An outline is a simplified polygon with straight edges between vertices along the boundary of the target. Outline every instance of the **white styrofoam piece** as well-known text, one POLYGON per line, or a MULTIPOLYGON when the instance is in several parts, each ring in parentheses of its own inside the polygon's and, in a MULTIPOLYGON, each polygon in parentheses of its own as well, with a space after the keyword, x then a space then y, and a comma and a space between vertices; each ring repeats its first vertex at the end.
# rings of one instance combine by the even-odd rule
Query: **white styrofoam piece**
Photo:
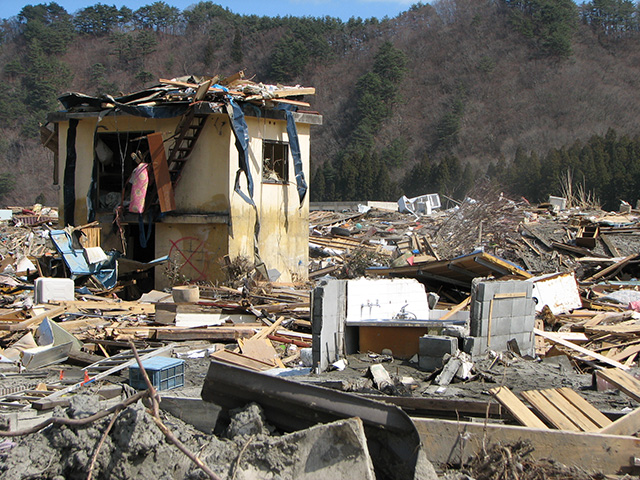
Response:
POLYGON ((409 315, 408 319, 429 320, 428 300, 424 286, 414 279, 372 279, 363 278, 347 281, 347 310, 346 321, 350 322, 392 319, 400 314, 403 307, 405 313, 409 315))
POLYGON ((52 300, 61 301, 74 301, 74 284, 73 280, 66 278, 57 278, 41 277, 35 280, 35 303, 47 303, 52 300))
POLYGON ((0 221, 5 220, 10 220, 12 219, 12 215, 13 213, 11 209, 0 209, 0 221))
POLYGON ((533 295, 536 311, 540 312, 546 304, 554 315, 571 312, 569 311, 583 307, 574 273, 560 273, 540 276, 528 279, 528 281, 533 283, 533 295))

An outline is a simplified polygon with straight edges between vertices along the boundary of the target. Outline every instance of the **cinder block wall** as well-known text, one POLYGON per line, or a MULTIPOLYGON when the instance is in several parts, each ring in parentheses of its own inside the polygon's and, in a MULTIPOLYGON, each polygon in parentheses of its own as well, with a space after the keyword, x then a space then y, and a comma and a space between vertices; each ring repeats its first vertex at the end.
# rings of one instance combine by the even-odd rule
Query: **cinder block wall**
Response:
POLYGON ((475 337, 472 353, 476 355, 484 353, 488 349, 499 351, 507 350, 507 342, 515 338, 522 355, 534 355, 534 336, 533 331, 535 319, 535 305, 532 295, 532 283, 514 280, 504 281, 494 281, 477 279, 472 283, 470 321, 470 336, 475 337))

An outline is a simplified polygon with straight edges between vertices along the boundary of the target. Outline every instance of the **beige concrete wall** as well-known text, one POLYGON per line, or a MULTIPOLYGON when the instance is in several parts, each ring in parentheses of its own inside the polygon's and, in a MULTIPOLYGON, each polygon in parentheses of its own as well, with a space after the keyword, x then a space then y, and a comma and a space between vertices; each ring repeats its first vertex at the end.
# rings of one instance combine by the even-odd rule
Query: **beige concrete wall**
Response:
POLYGON ((173 279, 167 273, 166 267, 157 267, 155 274, 155 286, 159 289, 170 287, 176 279, 178 284, 187 281, 216 281, 224 278, 221 260, 227 253, 228 238, 227 225, 223 224, 175 224, 157 223, 156 227, 155 246, 157 256, 169 254, 171 267, 181 278, 173 279))
MULTIPOLYGON (((288 282, 294 280, 307 278, 308 260, 308 195, 300 209, 294 173, 293 158, 289 152, 289 184, 262 183, 262 139, 289 142, 285 121, 261 118, 246 117, 250 139, 250 161, 254 183, 254 199, 260 220, 260 230, 258 239, 259 253, 268 269, 277 269, 282 275, 279 281, 288 282)), ((232 192, 231 201, 233 240, 230 245, 230 253, 232 257, 240 256, 253 257, 255 214, 254 209, 241 199, 238 194, 232 192)), ((297 126, 306 180, 309 184, 309 125, 299 123, 297 126)), ((246 193, 246 182, 243 175, 241 186, 246 193)))
POLYGON ((228 211, 229 207, 229 182, 233 181, 229 164, 229 151, 236 152, 233 135, 231 131, 229 120, 226 115, 211 115, 208 119, 188 162, 185 166, 175 192, 177 210, 181 212, 202 213, 228 211))

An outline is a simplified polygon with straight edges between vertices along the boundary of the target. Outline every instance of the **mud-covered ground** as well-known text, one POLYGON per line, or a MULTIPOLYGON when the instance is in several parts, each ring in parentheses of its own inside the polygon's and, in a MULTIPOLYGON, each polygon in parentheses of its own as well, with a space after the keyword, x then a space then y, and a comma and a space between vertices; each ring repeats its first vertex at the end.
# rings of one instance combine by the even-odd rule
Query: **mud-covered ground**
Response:
MULTIPOLYGON (((348 365, 344 370, 288 377, 292 380, 367 394, 384 394, 376 389, 367 371, 373 363, 382 363, 393 379, 395 386, 391 393, 402 396, 490 401, 488 389, 504 384, 516 393, 524 390, 565 387, 572 388, 605 413, 619 413, 639 405, 616 390, 598 392, 593 387, 591 374, 580 374, 575 371, 566 357, 556 357, 540 361, 506 355, 476 359, 472 379, 464 382, 456 381, 445 387, 440 387, 433 382, 434 374, 421 371, 413 364, 382 355, 359 354, 348 357, 348 365), (406 386, 409 377, 415 381, 406 386)), ((231 425, 216 436, 204 433, 165 412, 161 415, 168 428, 193 452, 223 478, 290 478, 291 464, 296 458, 296 442, 286 441, 264 421, 259 407, 251 406, 235 415, 231 425)), ((138 402, 126 408, 118 414, 95 459, 92 475, 95 479, 122 479, 143 478, 166 479, 182 478, 186 479, 205 478, 203 473, 181 452, 166 440, 142 404, 138 402)), ((42 478, 59 480, 87 478, 88 469, 98 444, 109 424, 111 415, 82 428, 52 426, 39 433, 5 439, 0 450, 0 478, 9 480, 42 478)), ((54 415, 79 419, 103 408, 96 393, 106 383, 128 383, 126 370, 97 384, 91 384, 72 398, 71 407, 55 409, 54 415)), ((186 359, 184 387, 168 391, 166 395, 199 397, 209 365, 209 358, 186 359)), ((56 380, 64 364, 43 369, 40 373, 47 373, 47 378, 30 378, 26 376, 5 376, 2 381, 2 387, 56 380)), ((584 478, 563 472, 563 478, 584 478)))

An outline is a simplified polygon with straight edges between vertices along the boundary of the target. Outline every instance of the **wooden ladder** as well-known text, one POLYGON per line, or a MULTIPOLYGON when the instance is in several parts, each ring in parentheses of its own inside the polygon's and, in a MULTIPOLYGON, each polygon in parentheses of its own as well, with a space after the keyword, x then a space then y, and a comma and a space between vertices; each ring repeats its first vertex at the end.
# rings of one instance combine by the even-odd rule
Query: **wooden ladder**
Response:
POLYGON ((179 181, 184 167, 190 156, 205 125, 208 115, 196 114, 194 108, 190 107, 181 120, 176 128, 174 136, 176 141, 171 148, 167 162, 172 185, 174 189, 179 181))

